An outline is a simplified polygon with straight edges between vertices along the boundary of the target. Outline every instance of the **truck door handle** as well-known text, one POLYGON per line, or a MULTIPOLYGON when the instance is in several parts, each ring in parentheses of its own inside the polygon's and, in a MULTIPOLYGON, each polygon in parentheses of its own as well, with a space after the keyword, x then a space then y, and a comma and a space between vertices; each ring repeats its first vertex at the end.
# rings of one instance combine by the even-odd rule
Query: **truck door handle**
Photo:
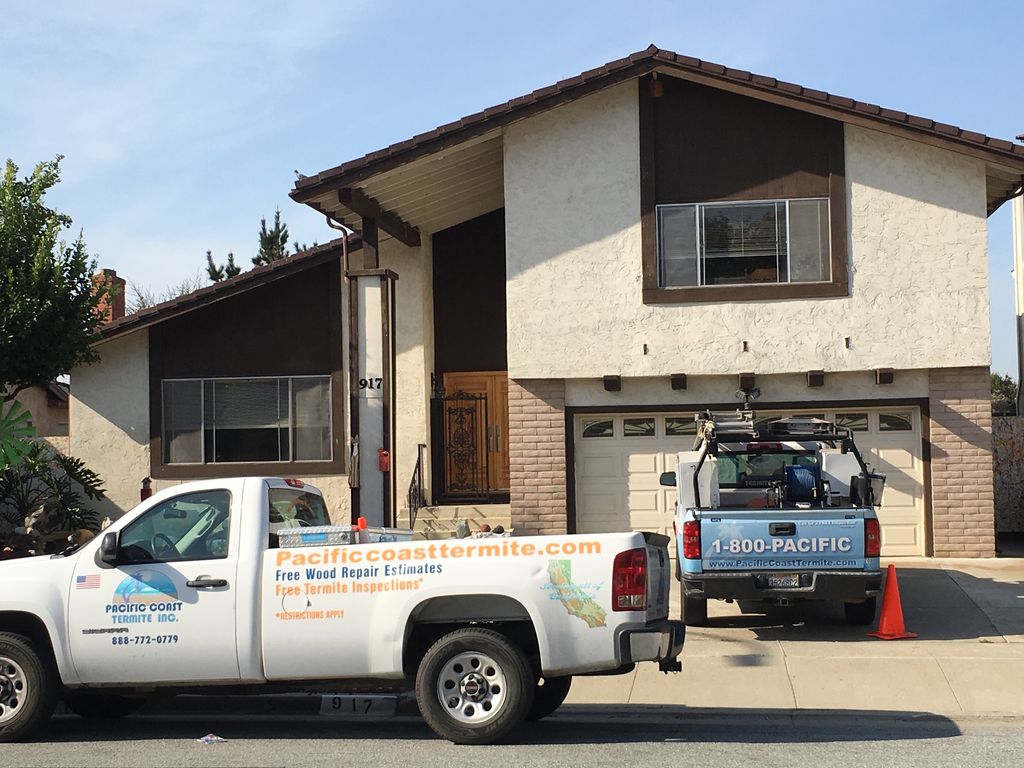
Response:
POLYGON ((796 526, 794 522, 781 522, 777 523, 769 523, 769 534, 773 536, 792 536, 796 534, 796 526))
POLYGON ((201 577, 196 579, 186 581, 186 586, 197 589, 228 587, 228 581, 225 579, 201 577))

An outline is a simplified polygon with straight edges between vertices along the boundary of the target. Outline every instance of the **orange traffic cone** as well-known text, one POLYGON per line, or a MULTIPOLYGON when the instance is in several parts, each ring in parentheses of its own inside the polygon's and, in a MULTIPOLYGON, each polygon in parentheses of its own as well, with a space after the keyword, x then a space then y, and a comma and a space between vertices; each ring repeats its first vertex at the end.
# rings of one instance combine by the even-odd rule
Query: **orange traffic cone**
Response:
POLYGON ((916 638, 918 634, 907 631, 904 622, 895 566, 889 563, 883 597, 883 603, 877 631, 868 633, 869 636, 885 640, 890 640, 916 638))

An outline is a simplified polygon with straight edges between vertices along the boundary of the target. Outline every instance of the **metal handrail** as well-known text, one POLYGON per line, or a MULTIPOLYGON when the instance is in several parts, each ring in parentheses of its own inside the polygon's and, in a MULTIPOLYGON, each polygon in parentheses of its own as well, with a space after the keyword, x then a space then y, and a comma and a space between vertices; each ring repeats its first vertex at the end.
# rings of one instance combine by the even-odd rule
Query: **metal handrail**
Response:
POLYGON ((407 502, 409 517, 409 528, 414 530, 416 517, 419 509, 426 505, 425 493, 423 483, 423 458, 426 444, 418 444, 418 452, 416 465, 413 471, 409 489, 407 495, 407 502))

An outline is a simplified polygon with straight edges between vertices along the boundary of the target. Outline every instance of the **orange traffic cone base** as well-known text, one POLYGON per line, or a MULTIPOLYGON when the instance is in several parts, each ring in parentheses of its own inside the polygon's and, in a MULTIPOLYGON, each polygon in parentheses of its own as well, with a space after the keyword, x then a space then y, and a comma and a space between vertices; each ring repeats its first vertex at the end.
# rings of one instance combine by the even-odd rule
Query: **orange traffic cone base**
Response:
POLYGON ((919 636, 915 633, 909 632, 905 627, 895 568, 894 564, 889 563, 883 597, 883 603, 877 631, 866 633, 870 637, 886 640, 911 639, 919 636))

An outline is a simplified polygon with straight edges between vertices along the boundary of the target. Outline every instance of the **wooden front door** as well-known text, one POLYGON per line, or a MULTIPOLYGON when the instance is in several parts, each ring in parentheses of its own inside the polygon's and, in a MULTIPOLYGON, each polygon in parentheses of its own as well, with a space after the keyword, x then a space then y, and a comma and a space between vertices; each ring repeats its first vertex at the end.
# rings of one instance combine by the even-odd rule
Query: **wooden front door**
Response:
POLYGON ((488 372, 472 372, 444 373, 443 383, 446 394, 461 392, 486 398, 485 405, 486 426, 482 440, 478 441, 476 449, 479 466, 487 466, 488 492, 506 492, 510 486, 508 444, 508 371, 492 371, 488 372))

